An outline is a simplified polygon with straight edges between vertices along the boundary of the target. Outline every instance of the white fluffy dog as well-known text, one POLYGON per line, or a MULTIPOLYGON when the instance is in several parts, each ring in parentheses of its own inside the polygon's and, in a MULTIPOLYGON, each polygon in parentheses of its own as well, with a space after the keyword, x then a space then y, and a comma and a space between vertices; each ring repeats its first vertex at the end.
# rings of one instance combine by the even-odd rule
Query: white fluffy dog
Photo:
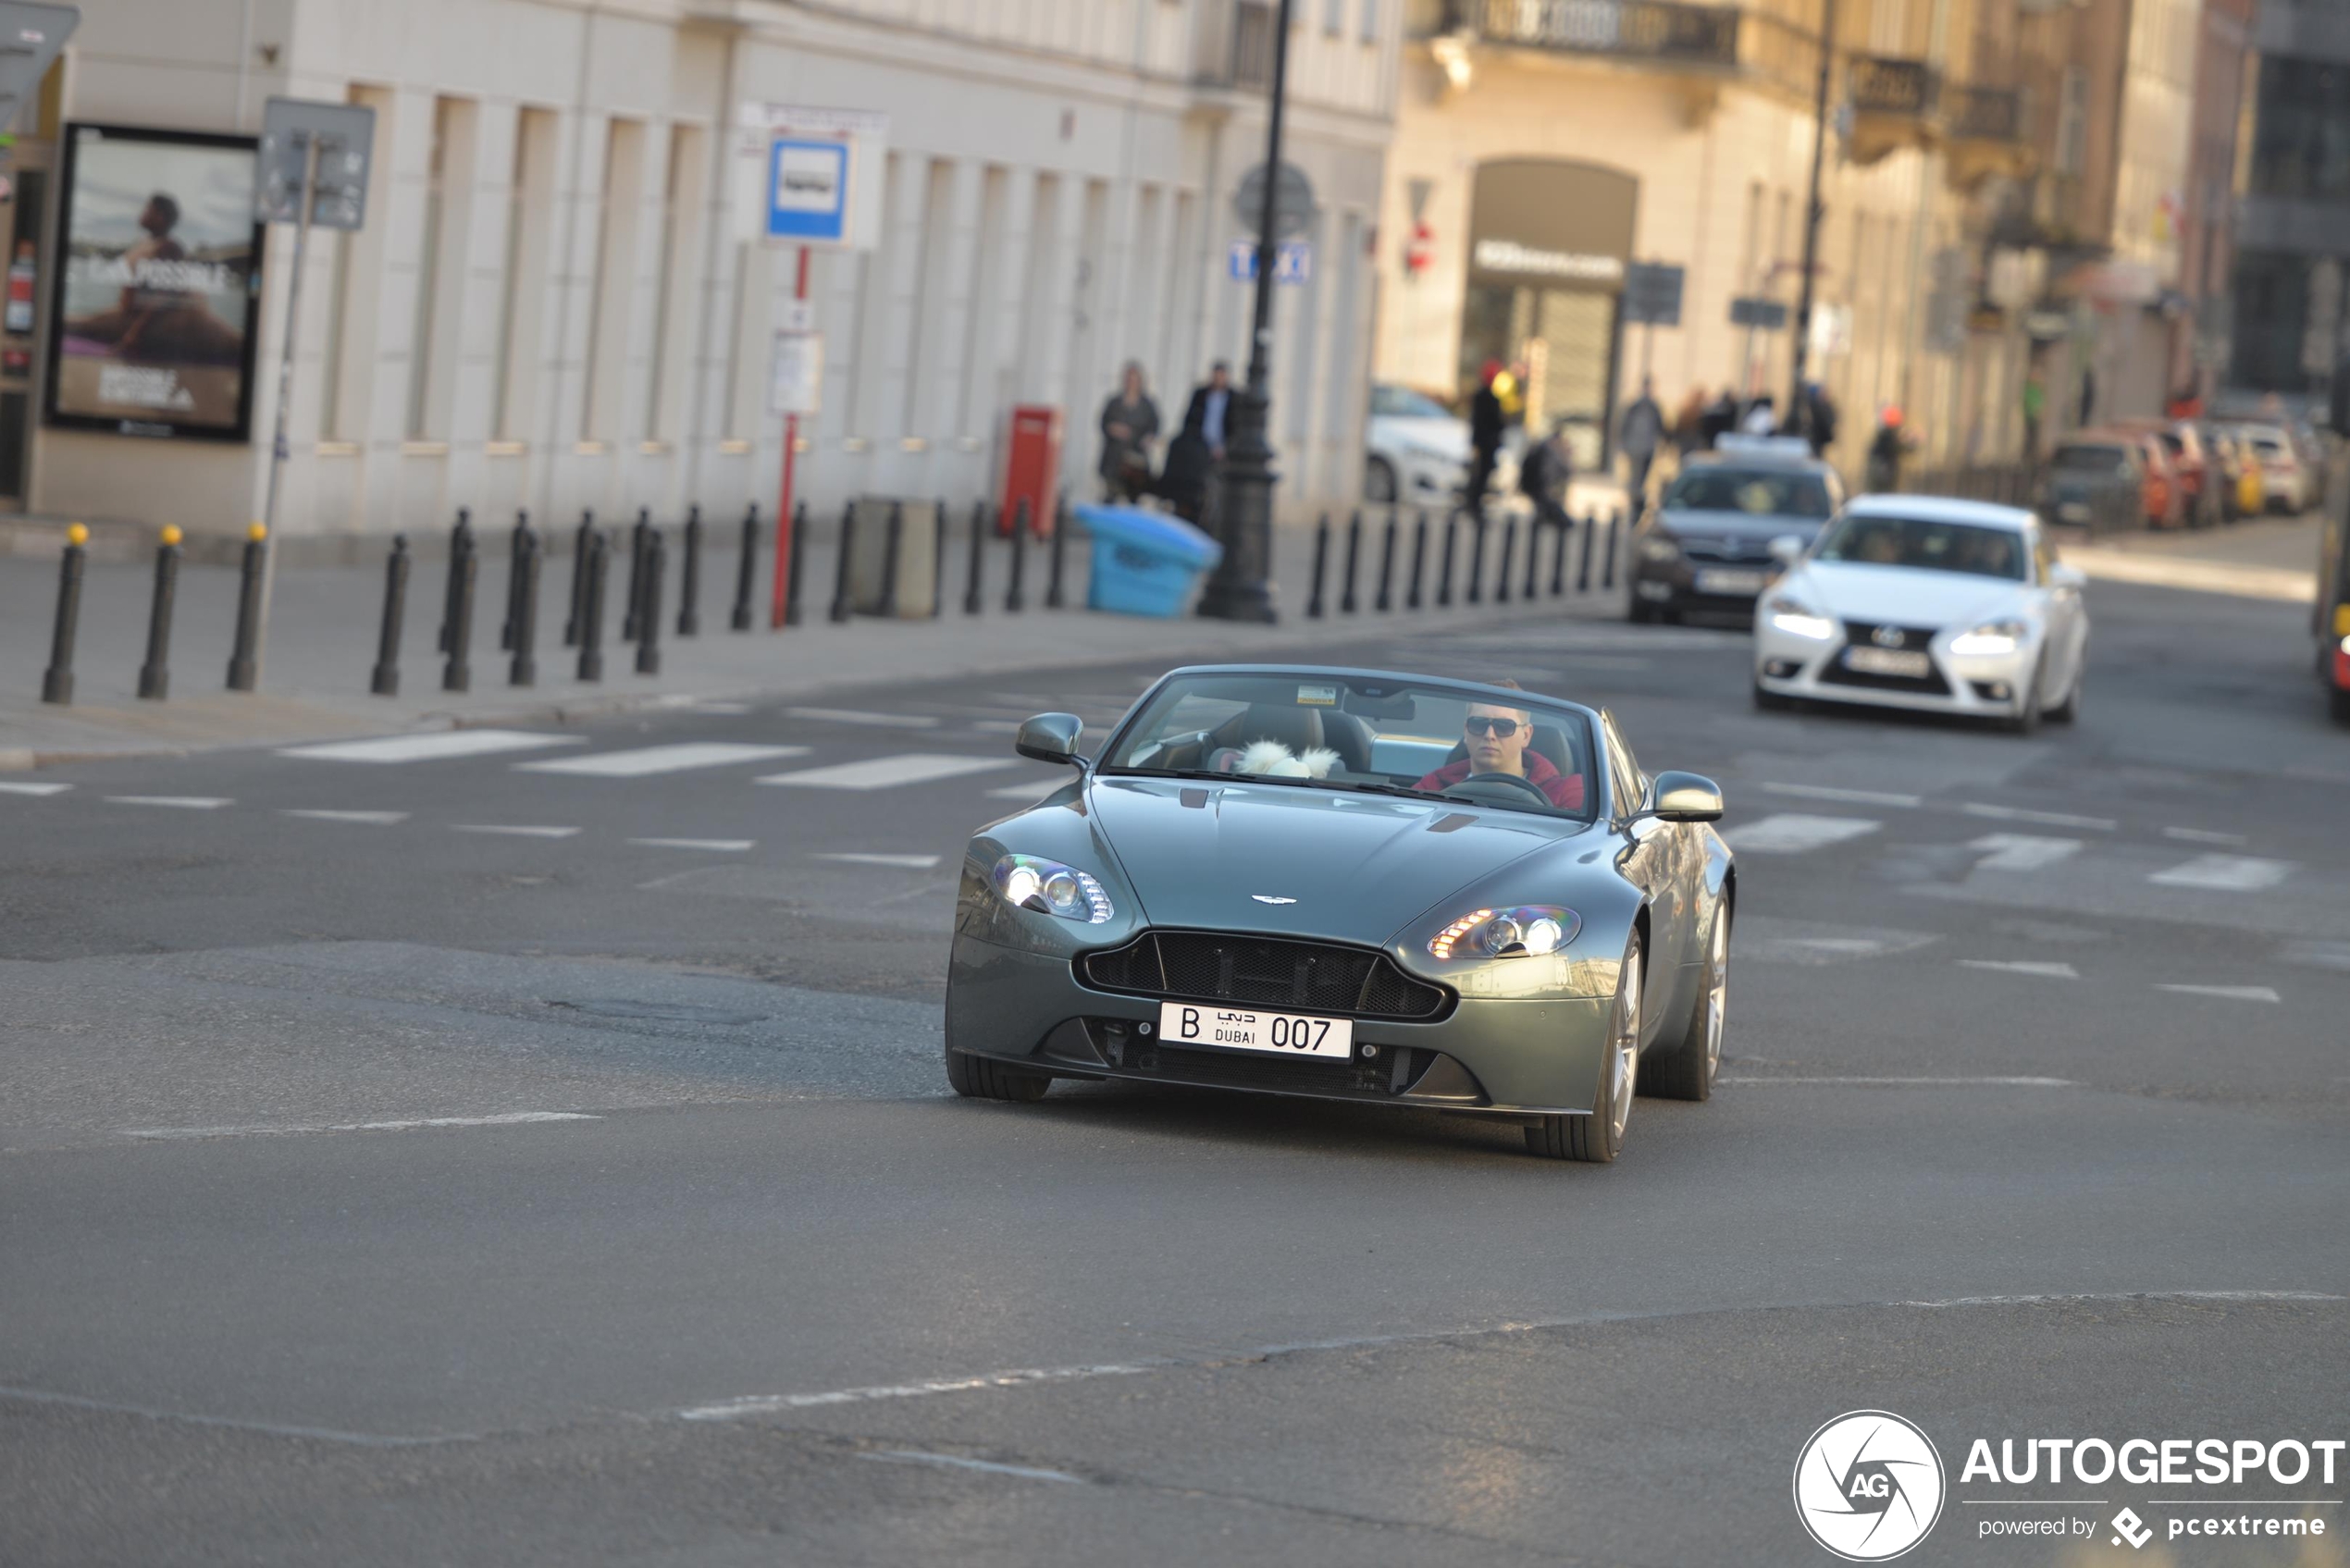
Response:
POLYGON ((1253 742, 1243 752, 1237 770, 1241 773, 1265 776, 1325 778, 1341 759, 1336 751, 1324 747, 1309 747, 1301 754, 1292 754, 1286 746, 1271 739, 1253 742))

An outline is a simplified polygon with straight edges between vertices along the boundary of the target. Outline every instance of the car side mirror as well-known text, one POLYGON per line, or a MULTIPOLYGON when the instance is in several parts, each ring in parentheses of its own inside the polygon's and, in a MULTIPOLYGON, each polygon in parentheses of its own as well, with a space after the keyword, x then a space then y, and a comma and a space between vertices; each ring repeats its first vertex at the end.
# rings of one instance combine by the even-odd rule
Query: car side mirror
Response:
POLYGON ((1046 713, 1032 717, 1021 723, 1015 738, 1015 750, 1024 758, 1051 763, 1084 765, 1076 749, 1083 726, 1081 719, 1070 713, 1046 713))
POLYGON ((1705 822, 1719 820, 1725 810, 1721 791, 1713 780, 1690 772, 1669 770, 1657 775, 1652 785, 1653 804, 1645 814, 1669 822, 1705 822))
POLYGON ((2085 586, 2087 580, 2086 574, 2077 567, 2060 562, 2051 563, 2048 573, 2049 586, 2056 588, 2078 591, 2085 586))
POLYGON ((1768 547, 1770 555, 1783 564, 1792 566, 1801 558, 1805 547, 1801 538, 1794 535, 1782 535, 1772 539, 1768 547))

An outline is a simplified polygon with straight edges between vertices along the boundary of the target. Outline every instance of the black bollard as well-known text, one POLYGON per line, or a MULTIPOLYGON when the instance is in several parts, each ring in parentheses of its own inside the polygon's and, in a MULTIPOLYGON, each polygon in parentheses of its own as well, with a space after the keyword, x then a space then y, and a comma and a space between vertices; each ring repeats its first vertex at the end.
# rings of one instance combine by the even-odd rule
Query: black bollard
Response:
POLYGON ((458 557, 475 548, 469 508, 460 508, 451 529, 449 553, 450 568, 444 586, 443 615, 437 639, 437 650, 444 654, 449 650, 453 631, 457 593, 458 557))
POLYGON ((1541 520, 1538 514, 1528 519, 1526 534, 1525 576, 1521 596, 1522 600, 1532 601, 1538 599, 1540 584, 1539 562, 1539 543, 1541 520))
POLYGON ((387 564, 386 587, 379 636, 378 656, 371 673, 371 695, 395 697, 399 687, 399 663, 405 594, 412 563, 404 534, 397 534, 387 564))
POLYGON ((1485 549, 1489 519, 1480 506, 1472 514, 1472 540, 1465 600, 1468 605, 1481 603, 1485 549))
POLYGON ((1496 604, 1508 604, 1512 598, 1512 574, 1518 525, 1514 514, 1505 519, 1496 581, 1495 600, 1496 604))
POLYGON ((839 539, 834 596, 829 610, 829 619, 836 623, 848 622, 851 613, 850 596, 850 568, 856 516, 854 502, 845 504, 839 539))
POLYGON ((935 500, 933 518, 934 549, 931 619, 938 619, 943 615, 945 562, 946 550, 946 525, 948 512, 946 501, 941 497, 935 500))
POLYGON ((757 505, 753 503, 748 506, 742 524, 735 599, 730 619, 730 630, 746 633, 752 628, 752 611, 751 603, 757 555, 757 505))
POLYGON ((1031 526, 1030 503, 1027 498, 1021 498, 1016 511, 1011 539, 1011 556, 1009 580, 1005 603, 1006 612, 1018 613, 1024 610, 1023 585, 1026 541, 1031 526))
POLYGON ((1424 510, 1416 513, 1410 577, 1405 602, 1406 609, 1416 611, 1423 607, 1422 582, 1429 532, 1428 519, 1424 510))
POLYGON ((683 556, 676 635, 681 637, 699 636, 699 606, 702 525, 699 516, 699 504, 689 506, 687 518, 683 528, 683 556))
POLYGON ((1603 589, 1612 589, 1614 582, 1618 535, 1622 513, 1620 510, 1611 510, 1608 518, 1604 554, 1603 573, 1602 586, 1603 589))
POLYGON ((602 619, 611 549, 602 532, 590 534, 585 558, 587 562, 577 648, 576 679, 600 683, 604 670, 601 650, 602 619))
POLYGON ((444 691, 464 692, 470 690, 469 661, 471 626, 478 558, 470 549, 452 566, 453 587, 451 630, 442 684, 444 691))
POLYGON ((968 615, 980 615, 983 606, 983 551, 987 517, 985 501, 974 501, 971 521, 964 612, 968 615))
POLYGON ((1551 597, 1557 598, 1564 593, 1564 572, 1569 535, 1569 517, 1562 508, 1559 519, 1552 526, 1554 537, 1554 549, 1549 591, 1551 597))
POLYGON ((630 563, 624 610, 621 636, 623 642, 636 642, 641 635, 643 571, 650 526, 649 508, 641 508, 632 531, 630 563))
POLYGON ((1439 583, 1435 601, 1438 608, 1447 608, 1452 604, 1453 594, 1452 590, 1457 524, 1457 514, 1448 514, 1445 520, 1439 583))
POLYGON ((588 562, 592 540, 595 536, 592 510, 584 510, 581 521, 575 532, 567 617, 563 633, 563 645, 575 648, 579 644, 584 613, 588 562))
POLYGON ((640 675, 659 675, 661 668, 660 644, 662 595, 666 544, 659 528, 648 528, 640 611, 640 636, 637 646, 636 673, 640 675))
POLYGON ((167 697, 168 684, 167 652, 176 597, 176 582, 181 556, 181 532, 177 526, 167 525, 161 530, 161 542, 156 555, 146 656, 140 672, 137 691, 141 698, 162 700, 167 697))
POLYGON ((512 597, 513 607, 513 633, 509 668, 509 685, 523 688, 536 685, 535 639, 542 552, 538 536, 534 533, 526 537, 522 557, 515 562, 515 586, 512 597))
POLYGON ((87 528, 77 522, 69 525, 62 558, 50 662, 43 674, 43 701, 65 706, 71 703, 74 686, 72 661, 78 625, 80 599, 85 569, 87 528))
POLYGON ((1330 518, 1325 512, 1317 523, 1313 562, 1311 589, 1305 613, 1308 619, 1321 619, 1325 613, 1324 589, 1330 537, 1330 518))
POLYGON ((1392 610, 1392 582, 1396 549, 1398 521, 1395 510, 1390 507, 1382 545, 1379 586, 1373 608, 1381 613, 1392 610))
POLYGON ((504 615, 501 623, 500 647, 501 650, 512 650, 514 645, 522 560, 526 549, 532 548, 533 538, 528 524, 526 510, 518 510, 510 539, 510 563, 504 615))
POLYGON ((883 619, 895 619, 897 613, 897 578, 902 550, 903 518, 902 502, 892 501, 885 526, 881 586, 876 613, 883 619))
POLYGON ((802 621, 802 590, 806 546, 809 530, 807 503, 803 500, 795 509, 788 555, 786 592, 784 623, 785 626, 798 626, 802 621))
POLYGON ((1061 492, 1056 499, 1053 531, 1050 549, 1045 609, 1058 609, 1063 607, 1064 554, 1068 520, 1066 492, 1061 492))
MULTIPOLYGON (((266 531, 263 523, 251 524, 242 559, 235 640, 228 673, 228 689, 243 692, 254 691, 257 678, 256 647, 260 623, 260 601, 266 552, 266 531)), ((452 635, 462 636, 466 629, 461 620, 452 625, 452 635)), ((469 586, 462 608, 469 617, 471 603, 469 586)), ((472 556, 469 549, 466 556, 469 571, 472 556)))
POLYGON ((1587 511, 1581 522, 1582 539, 1576 591, 1579 594, 1587 593, 1590 590, 1593 539, 1596 527, 1596 514, 1587 511))
POLYGON ((1350 513, 1340 608, 1341 613, 1353 614, 1358 610, 1356 591, 1362 525, 1359 510, 1350 513))

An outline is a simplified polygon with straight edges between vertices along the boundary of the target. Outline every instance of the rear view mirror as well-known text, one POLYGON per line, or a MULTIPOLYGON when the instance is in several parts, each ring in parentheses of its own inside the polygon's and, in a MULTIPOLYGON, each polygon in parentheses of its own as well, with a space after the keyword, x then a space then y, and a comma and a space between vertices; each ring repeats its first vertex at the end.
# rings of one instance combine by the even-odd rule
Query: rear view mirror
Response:
POLYGON ((1041 761, 1064 764, 1080 763, 1077 748, 1083 723, 1076 715, 1066 713, 1045 713, 1030 718, 1022 722, 1016 735, 1015 749, 1022 757, 1041 761))
POLYGON ((1800 537, 1793 535, 1783 535, 1771 539, 1768 549, 1772 557, 1784 564, 1792 565, 1803 555, 1804 543, 1800 537))
POLYGON ((1648 814, 1663 821, 1676 822, 1705 822, 1718 820, 1725 812, 1724 801, 1719 786, 1711 779, 1688 772, 1667 771, 1657 775, 1652 785, 1654 804, 1648 814))

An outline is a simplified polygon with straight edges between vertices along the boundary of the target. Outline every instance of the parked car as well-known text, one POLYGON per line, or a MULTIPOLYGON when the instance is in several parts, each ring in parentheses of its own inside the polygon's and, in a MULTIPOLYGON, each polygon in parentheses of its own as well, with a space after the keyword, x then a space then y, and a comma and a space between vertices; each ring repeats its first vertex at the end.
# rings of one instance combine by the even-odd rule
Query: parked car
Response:
POLYGON ((2247 515, 2257 515, 2264 503, 2265 490, 2259 480, 2257 462, 2229 426, 2205 421, 2198 427, 2215 466, 2220 519, 2230 525, 2247 515))
POLYGON ((2268 511, 2298 514, 2314 502, 2312 472, 2288 429, 2281 426, 2265 423, 2248 423, 2238 427, 2241 437, 2249 443, 2261 472, 2265 491, 2265 504, 2268 511))
POLYGON ((2181 519, 2186 526, 2198 528, 2211 525, 2219 521, 2217 485, 2214 480, 2212 454, 2192 420, 2146 420, 2117 421, 2117 427, 2151 437, 2161 444, 2176 482, 2181 519))
POLYGON ((2336 722, 2350 727, 2350 508, 2328 507, 2320 529, 2317 602, 2313 609, 2313 629, 2316 635, 2316 675, 2327 693, 2331 713, 2336 722))
POLYGON ((1371 502, 1449 507, 1467 483, 1471 454, 1468 425, 1431 397, 1402 386, 1376 385, 1372 388, 1367 428, 1365 498, 1371 502))
POLYGON ((2038 500, 2040 514, 2046 522, 2089 528, 2092 533, 2107 533, 2137 526, 2142 517, 2145 464, 2141 444, 2116 432, 2089 432, 2059 441, 2047 462, 2038 500))

